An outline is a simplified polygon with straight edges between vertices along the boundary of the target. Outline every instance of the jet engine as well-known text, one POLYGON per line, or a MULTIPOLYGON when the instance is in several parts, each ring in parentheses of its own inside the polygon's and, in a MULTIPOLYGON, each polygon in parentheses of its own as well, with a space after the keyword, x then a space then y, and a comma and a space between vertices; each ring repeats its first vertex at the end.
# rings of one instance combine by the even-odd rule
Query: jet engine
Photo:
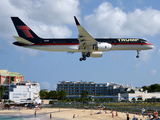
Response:
POLYGON ((100 51, 110 51, 112 47, 112 45, 108 43, 98 43, 98 44, 93 46, 93 50, 100 51))
POLYGON ((90 57, 98 58, 103 56, 101 55, 104 53, 100 52, 92 52, 90 53, 90 57))

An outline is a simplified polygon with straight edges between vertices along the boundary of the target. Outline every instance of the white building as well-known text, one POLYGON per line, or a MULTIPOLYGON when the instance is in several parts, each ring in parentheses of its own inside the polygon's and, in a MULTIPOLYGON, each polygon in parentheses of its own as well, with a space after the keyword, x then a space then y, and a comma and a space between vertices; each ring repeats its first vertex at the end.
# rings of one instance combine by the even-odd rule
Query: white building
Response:
POLYGON ((137 91, 134 92, 136 93, 119 93, 118 96, 118 101, 123 101, 121 100, 128 101, 132 101, 133 98, 135 98, 136 102, 138 98, 142 98, 143 101, 145 101, 145 99, 153 99, 151 98, 155 99, 160 98, 160 93, 157 92, 153 93, 147 93, 147 91, 143 92, 137 91))
POLYGON ((40 98, 39 95, 40 89, 40 85, 38 83, 24 82, 19 82, 21 83, 16 83, 16 85, 12 85, 15 87, 10 88, 9 93, 9 99, 12 101, 16 102, 20 102, 28 100, 35 100, 40 98))

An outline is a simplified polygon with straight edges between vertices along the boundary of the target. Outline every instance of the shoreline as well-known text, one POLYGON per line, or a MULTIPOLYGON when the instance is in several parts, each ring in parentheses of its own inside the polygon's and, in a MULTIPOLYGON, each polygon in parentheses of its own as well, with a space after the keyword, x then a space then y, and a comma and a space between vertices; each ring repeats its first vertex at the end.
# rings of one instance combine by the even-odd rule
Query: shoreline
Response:
MULTIPOLYGON (((113 111, 114 117, 115 118, 112 118, 112 114, 110 110, 107 110, 107 114, 103 109, 100 114, 100 111, 100 110, 81 109, 77 109, 71 108, 70 109, 66 108, 60 108, 60 110, 59 112, 59 108, 44 108, 40 110, 37 110, 36 113, 36 118, 35 115, 35 109, 24 109, 19 111, 15 110, 6 110, 0 111, 0 115, 18 115, 22 116, 23 119, 26 120, 30 118, 39 119, 39 120, 50 119, 50 114, 52 115, 52 119, 50 120, 69 120, 73 119, 73 117, 74 113, 75 114, 75 118, 74 119, 89 120, 104 120, 108 119, 113 120, 126 120, 127 116, 126 117, 126 113, 122 112, 118 112, 118 116, 114 116, 116 115, 116 111, 113 111), (98 112, 99 114, 97 114, 98 112)), ((142 115, 130 114, 129 114, 130 119, 134 118, 132 117, 134 116, 138 118, 139 119, 145 120, 148 117, 146 116, 145 115, 144 119, 142 115)))

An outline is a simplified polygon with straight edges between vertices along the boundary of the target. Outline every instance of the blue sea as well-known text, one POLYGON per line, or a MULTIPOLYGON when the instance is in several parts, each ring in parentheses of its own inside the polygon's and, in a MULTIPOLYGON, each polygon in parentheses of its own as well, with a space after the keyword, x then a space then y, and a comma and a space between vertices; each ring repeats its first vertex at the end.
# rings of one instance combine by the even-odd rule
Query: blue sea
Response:
POLYGON ((22 115, 24 116, 20 115, 16 114, 18 115, 0 115, 0 120, 25 120, 29 119, 36 120, 41 120, 37 117, 26 115, 22 115))
MULTIPOLYGON (((45 114, 37 115, 36 117, 33 115, 21 115, 17 114, 13 115, 1 115, 0 113, 0 120, 44 120, 48 118, 49 119, 50 119, 49 116, 43 115, 45 114)), ((53 116, 52 120, 65 120, 67 119, 55 118, 53 116)))

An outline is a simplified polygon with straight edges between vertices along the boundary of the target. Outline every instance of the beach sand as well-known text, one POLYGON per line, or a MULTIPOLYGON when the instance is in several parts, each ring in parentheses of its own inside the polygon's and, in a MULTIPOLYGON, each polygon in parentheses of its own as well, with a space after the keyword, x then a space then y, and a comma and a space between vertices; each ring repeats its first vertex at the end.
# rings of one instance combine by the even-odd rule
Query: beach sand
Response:
MULTIPOLYGON (((29 116, 33 118, 36 118, 40 119, 41 120, 50 120, 50 113, 52 116, 52 120, 71 120, 75 119, 79 120, 125 120, 127 119, 126 114, 127 113, 119 112, 118 111, 118 116, 115 116, 116 112, 117 111, 113 111, 114 115, 114 118, 112 118, 112 113, 108 109, 106 114, 105 111, 101 111, 101 113, 100 114, 96 114, 100 112, 99 110, 94 110, 86 109, 88 110, 80 109, 70 109, 60 108, 60 110, 59 112, 59 108, 42 108, 41 110, 37 110, 36 113, 36 117, 34 116, 35 110, 33 109, 24 109, 19 111, 15 110, 6 110, 0 111, 0 114, 15 115, 29 116), (73 116, 75 113, 75 118, 73 118, 73 116)), ((129 114, 130 119, 134 118, 132 117, 134 116, 138 118, 139 119, 145 120, 146 117, 147 119, 147 116, 146 115, 144 119, 142 115, 129 114)), ((30 118, 26 118, 23 120, 27 120, 30 118)))

